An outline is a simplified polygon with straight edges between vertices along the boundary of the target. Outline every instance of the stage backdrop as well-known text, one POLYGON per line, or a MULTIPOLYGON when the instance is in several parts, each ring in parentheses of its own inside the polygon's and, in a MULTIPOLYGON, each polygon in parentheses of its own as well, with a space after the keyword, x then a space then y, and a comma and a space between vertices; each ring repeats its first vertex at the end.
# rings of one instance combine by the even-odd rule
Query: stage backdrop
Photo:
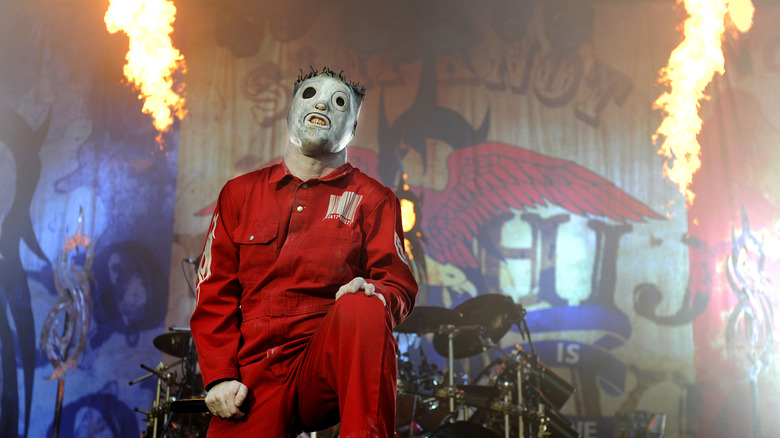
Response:
MULTIPOLYGON (((156 143, 154 127, 121 73, 127 38, 107 33, 102 20, 107 1, 7 2, 0 7, 0 109, 0 304, 2 436, 49 436, 58 424, 60 436, 137 437, 148 427, 140 410, 152 408, 156 377, 133 382, 154 367, 176 362, 152 344, 172 326, 187 327, 195 303, 191 286, 218 191, 227 180, 280 159, 287 144, 285 117, 297 75, 327 66, 364 85, 367 91, 354 141, 347 151, 351 162, 414 203, 416 216, 406 238, 420 286, 418 305, 452 308, 480 302, 486 294, 500 294, 525 314, 526 334, 513 325, 495 341, 504 352, 535 351, 541 362, 577 389, 561 410, 583 437, 612 437, 616 412, 665 413, 667 437, 753 437, 750 372, 757 376, 760 434, 771 437, 778 428, 780 374, 775 366, 755 367, 773 359, 772 341, 751 347, 738 342, 751 321, 763 321, 762 297, 775 309, 780 278, 780 86, 780 5, 758 1, 753 28, 745 36, 725 35, 726 72, 706 89, 712 99, 702 102, 702 166, 690 188, 698 195, 689 209, 677 186, 662 176, 664 160, 652 138, 664 115, 652 104, 665 89, 657 75, 681 40, 679 26, 686 13, 672 1, 521 1, 320 2, 301 0, 280 3, 243 0, 179 2, 173 41, 186 59, 187 72, 174 78, 185 90, 187 115, 156 143), (738 274, 751 270, 766 277, 764 287, 738 274), (55 422, 58 388, 63 396, 60 423, 55 422)), ((443 370, 448 364, 430 335, 398 334, 403 359, 419 366, 424 359, 443 370)), ((462 383, 490 377, 498 351, 490 349, 457 360, 456 370, 462 383)))

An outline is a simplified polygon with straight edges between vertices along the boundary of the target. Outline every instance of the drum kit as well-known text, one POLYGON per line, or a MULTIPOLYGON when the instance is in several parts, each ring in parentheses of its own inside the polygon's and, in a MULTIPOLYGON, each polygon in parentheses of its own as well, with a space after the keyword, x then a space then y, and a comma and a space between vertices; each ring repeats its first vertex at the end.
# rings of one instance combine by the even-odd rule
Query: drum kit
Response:
POLYGON ((396 438, 415 437, 440 438, 532 438, 540 437, 563 438, 578 437, 579 433, 559 411, 574 392, 574 387, 539 361, 534 351, 522 306, 515 304, 510 297, 498 294, 487 294, 472 298, 451 309, 429 306, 416 306, 404 322, 394 329, 399 334, 433 335, 432 346, 437 353, 447 359, 448 370, 454 370, 455 360, 468 358, 487 351, 495 351, 500 355, 475 377, 473 384, 455 383, 455 371, 442 372, 423 356, 419 364, 412 363, 408 358, 408 354, 399 356, 398 390, 396 424, 396 438), (530 353, 517 345, 510 354, 497 345, 514 324, 529 343, 530 353))
MULTIPOLYGON (((407 354, 399 356, 395 438, 572 438, 580 435, 559 411, 574 392, 574 387, 541 363, 534 352, 523 308, 504 295, 486 294, 470 299, 451 309, 431 306, 417 306, 394 331, 399 334, 418 335, 432 335, 432 346, 437 353, 447 359, 447 372, 423 357, 419 364, 412 363, 407 354), (455 360, 469 358, 487 351, 496 351, 499 355, 468 384, 465 378, 455 379, 455 360), (528 341, 530 353, 517 346, 509 354, 497 346, 514 324, 528 341)), ((168 364, 160 363, 154 368, 141 365, 148 373, 129 382, 133 385, 152 377, 157 377, 155 397, 149 410, 135 409, 144 415, 147 427, 142 438, 198 438, 206 436, 210 415, 205 407, 205 390, 197 365, 197 356, 190 329, 170 326, 170 331, 156 337, 152 342, 158 350, 177 359, 168 364)))
POLYGON ((170 331, 154 338, 153 343, 158 350, 177 359, 168 364, 161 362, 154 368, 141 364, 141 368, 145 369, 148 373, 129 382, 130 386, 152 377, 157 377, 155 396, 150 409, 144 410, 136 408, 135 411, 144 414, 147 427, 142 436, 146 438, 196 438, 205 437, 210 417, 200 409, 187 409, 193 399, 199 406, 205 394, 202 378, 197 369, 197 357, 193 340, 189 328, 170 327, 170 331))

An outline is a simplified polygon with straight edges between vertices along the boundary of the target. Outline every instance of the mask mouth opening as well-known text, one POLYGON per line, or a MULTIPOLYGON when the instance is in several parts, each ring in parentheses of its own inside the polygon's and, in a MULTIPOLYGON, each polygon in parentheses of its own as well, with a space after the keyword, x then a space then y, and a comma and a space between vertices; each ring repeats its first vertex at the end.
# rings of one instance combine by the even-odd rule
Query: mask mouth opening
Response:
POLYGON ((329 118, 321 114, 315 113, 310 113, 305 118, 305 125, 314 127, 322 129, 329 129, 331 125, 329 118))

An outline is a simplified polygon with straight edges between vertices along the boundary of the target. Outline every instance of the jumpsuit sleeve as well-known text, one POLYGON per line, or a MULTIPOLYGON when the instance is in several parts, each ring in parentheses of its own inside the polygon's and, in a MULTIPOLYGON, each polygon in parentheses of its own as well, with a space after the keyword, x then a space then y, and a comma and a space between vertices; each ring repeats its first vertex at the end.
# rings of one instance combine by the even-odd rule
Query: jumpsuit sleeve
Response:
POLYGON ((229 379, 239 379, 238 361, 240 310, 241 287, 238 280, 239 254, 238 248, 233 239, 233 231, 236 227, 239 208, 233 201, 229 183, 221 191, 210 225, 198 270, 196 289, 197 303, 190 322, 204 384, 208 387, 217 381, 229 379))
POLYGON ((410 267, 408 257, 405 251, 403 227, 402 228, 400 201, 391 190, 387 195, 368 216, 364 225, 366 230, 365 244, 367 260, 366 269, 368 273, 367 282, 374 284, 377 292, 383 295, 387 302, 387 307, 392 317, 393 327, 401 323, 411 311, 415 304, 418 287, 410 267))

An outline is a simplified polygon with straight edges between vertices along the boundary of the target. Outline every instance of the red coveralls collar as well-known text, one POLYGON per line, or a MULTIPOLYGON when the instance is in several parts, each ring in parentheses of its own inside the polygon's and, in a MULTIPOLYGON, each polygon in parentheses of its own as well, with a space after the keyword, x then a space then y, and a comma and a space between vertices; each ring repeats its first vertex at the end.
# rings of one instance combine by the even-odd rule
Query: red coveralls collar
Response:
MULTIPOLYGON (((286 178, 295 179, 300 179, 291 174, 284 161, 283 161, 278 164, 273 166, 269 180, 269 183, 275 184, 286 178)), ((335 181, 351 173, 355 169, 351 164, 347 162, 333 171, 322 177, 311 179, 323 182, 335 181)))

